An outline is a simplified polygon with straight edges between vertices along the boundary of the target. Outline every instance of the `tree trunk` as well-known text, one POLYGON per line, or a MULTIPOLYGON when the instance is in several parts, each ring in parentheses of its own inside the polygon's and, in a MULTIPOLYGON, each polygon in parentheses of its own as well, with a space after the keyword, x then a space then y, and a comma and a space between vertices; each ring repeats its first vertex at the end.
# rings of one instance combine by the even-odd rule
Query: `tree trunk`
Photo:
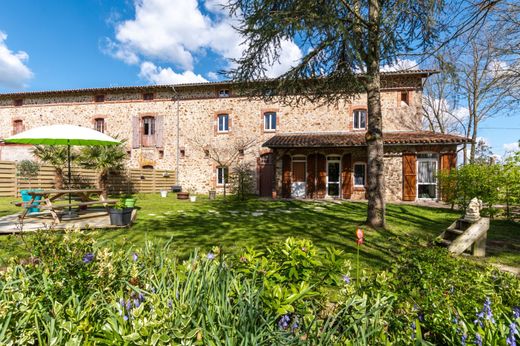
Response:
POLYGON ((98 178, 98 187, 101 191, 102 189, 102 196, 106 198, 107 198, 108 194, 108 172, 100 172, 98 178))
POLYGON ((55 189, 59 189, 57 190, 63 189, 64 180, 64 176, 63 171, 61 168, 55 168, 55 179, 54 183, 55 189))
POLYGON ((380 92, 380 57, 379 48, 380 34, 379 30, 380 14, 380 7, 379 0, 370 0, 369 11, 369 24, 367 62, 367 87, 368 109, 368 129, 366 134, 368 165, 368 194, 367 224, 372 227, 385 227, 385 204, 384 193, 385 189, 384 176, 384 161, 382 123, 382 116, 380 92))
POLYGON ((475 114, 473 121, 472 140, 470 150, 470 163, 474 163, 475 161, 475 156, 477 141, 478 120, 478 119, 476 115, 475 114))

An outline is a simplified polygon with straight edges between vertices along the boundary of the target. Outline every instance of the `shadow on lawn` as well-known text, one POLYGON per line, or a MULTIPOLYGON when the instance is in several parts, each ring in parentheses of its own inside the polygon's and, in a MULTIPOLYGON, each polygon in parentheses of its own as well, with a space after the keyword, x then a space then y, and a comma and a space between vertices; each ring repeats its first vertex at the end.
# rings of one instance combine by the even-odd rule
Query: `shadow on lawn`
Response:
MULTIPOLYGON (((140 217, 132 229, 124 234, 123 242, 137 245, 144 240, 152 240, 158 247, 171 240, 171 249, 183 257, 189 255, 196 247, 207 251, 214 246, 222 246, 225 252, 235 252, 242 248, 249 246, 260 248, 282 241, 291 236, 310 239, 321 248, 332 246, 345 251, 345 258, 354 259, 357 249, 355 241, 355 228, 364 224, 366 216, 366 203, 344 203, 340 204, 316 202, 290 201, 262 201, 255 199, 245 202, 219 200, 203 204, 186 211, 172 210, 155 217, 140 217)), ((383 267, 405 247, 415 243, 415 239, 428 238, 441 232, 443 226, 437 221, 445 215, 435 215, 434 209, 425 214, 424 208, 390 206, 388 210, 389 230, 366 230, 366 243, 360 248, 364 267, 383 267), (427 217, 433 215, 438 217, 427 217)), ((103 238, 109 241, 121 241, 121 235, 116 233, 107 233, 103 238)))

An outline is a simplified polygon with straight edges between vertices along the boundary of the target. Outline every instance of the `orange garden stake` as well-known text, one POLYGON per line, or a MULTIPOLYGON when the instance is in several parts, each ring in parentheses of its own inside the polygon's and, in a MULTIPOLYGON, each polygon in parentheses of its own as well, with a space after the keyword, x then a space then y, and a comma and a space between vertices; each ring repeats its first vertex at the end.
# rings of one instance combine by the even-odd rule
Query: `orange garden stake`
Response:
POLYGON ((359 267, 359 259, 360 247, 363 243, 364 239, 364 233, 362 229, 361 228, 357 228, 356 232, 357 242, 356 240, 357 246, 357 255, 356 282, 357 286, 359 287, 360 280, 359 267))

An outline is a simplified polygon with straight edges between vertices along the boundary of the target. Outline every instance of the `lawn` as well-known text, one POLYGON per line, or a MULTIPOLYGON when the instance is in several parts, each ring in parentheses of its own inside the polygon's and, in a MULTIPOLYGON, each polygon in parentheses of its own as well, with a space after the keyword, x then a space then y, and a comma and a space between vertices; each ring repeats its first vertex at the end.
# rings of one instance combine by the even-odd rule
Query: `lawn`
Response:
MULTIPOLYGON (((214 246, 222 246, 224 251, 233 251, 248 246, 261 248, 291 236, 311 239, 319 247, 333 246, 344 251, 346 258, 353 259, 356 251, 355 228, 362 225, 366 214, 366 203, 356 202, 272 201, 253 199, 246 202, 240 202, 229 199, 212 201, 199 197, 196 203, 177 200, 171 194, 166 198, 161 198, 157 195, 139 195, 137 204, 139 208, 137 222, 129 229, 99 231, 100 243, 116 244, 122 246, 142 246, 147 240, 161 246, 170 241, 172 251, 184 258, 197 247, 208 251, 214 246)), ((404 249, 416 245, 426 245, 459 216, 451 210, 390 203, 387 210, 387 231, 365 230, 366 241, 361 250, 363 266, 374 270, 383 268, 404 249)), ((501 220, 492 221, 488 237, 488 261, 499 262, 510 265, 518 265, 520 258, 518 247, 520 243, 520 224, 501 220)), ((25 254, 23 243, 19 236, 0 236, 0 260, 4 261, 14 254, 25 254)), ((20 210, 8 204, 13 199, 1 198, 0 203, 0 217, 20 210)))

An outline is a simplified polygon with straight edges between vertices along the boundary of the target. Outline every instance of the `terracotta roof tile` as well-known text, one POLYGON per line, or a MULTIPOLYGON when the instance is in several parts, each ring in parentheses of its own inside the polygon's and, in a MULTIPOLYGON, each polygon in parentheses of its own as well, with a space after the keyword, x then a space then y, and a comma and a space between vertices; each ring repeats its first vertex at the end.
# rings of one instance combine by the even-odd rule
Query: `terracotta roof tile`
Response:
MULTIPOLYGON (((276 135, 263 144, 264 147, 277 148, 290 148, 297 147, 301 148, 318 147, 333 147, 362 146, 366 145, 365 132, 339 132, 337 133, 293 133, 276 135)), ((384 145, 415 144, 461 144, 467 142, 471 142, 469 138, 456 135, 435 133, 427 131, 397 131, 383 133, 384 145)))

